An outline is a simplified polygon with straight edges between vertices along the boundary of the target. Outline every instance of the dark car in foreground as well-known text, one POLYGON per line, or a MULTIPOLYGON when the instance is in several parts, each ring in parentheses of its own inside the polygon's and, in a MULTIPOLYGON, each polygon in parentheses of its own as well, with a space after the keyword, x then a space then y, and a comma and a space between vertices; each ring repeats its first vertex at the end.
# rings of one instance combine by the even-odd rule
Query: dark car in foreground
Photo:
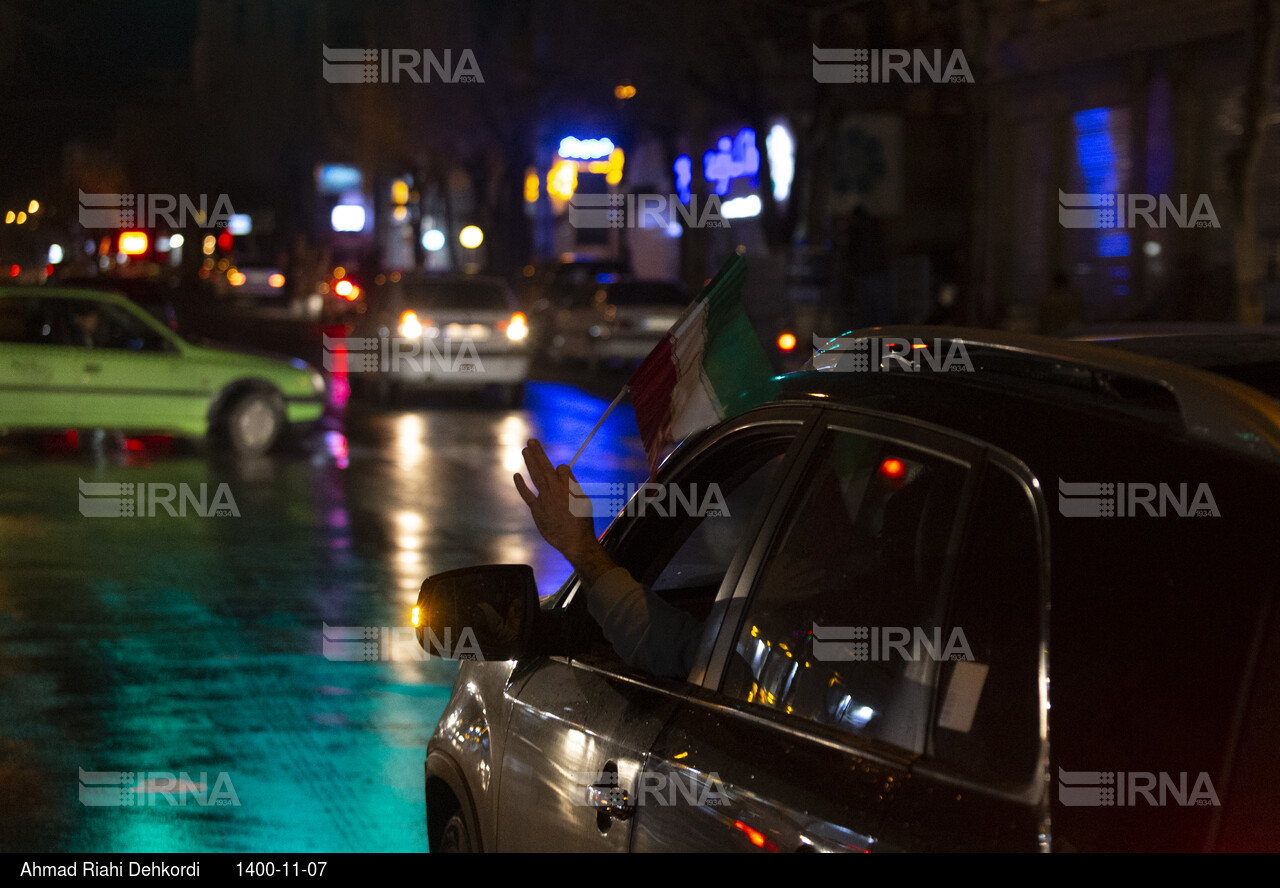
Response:
POLYGON ((426 754, 426 824, 433 849, 643 851, 1280 850, 1280 713, 1280 555, 1280 408, 1257 392, 1212 374, 1082 343, 946 327, 853 332, 816 355, 811 370, 784 377, 776 400, 685 440, 661 466, 656 480, 670 488, 719 488, 716 509, 646 509, 632 501, 601 538, 615 562, 703 626, 694 668, 681 679, 659 678, 624 663, 585 611, 588 592, 576 576, 540 603, 530 568, 507 564, 455 571, 425 581, 416 614, 427 651, 466 659, 426 754))

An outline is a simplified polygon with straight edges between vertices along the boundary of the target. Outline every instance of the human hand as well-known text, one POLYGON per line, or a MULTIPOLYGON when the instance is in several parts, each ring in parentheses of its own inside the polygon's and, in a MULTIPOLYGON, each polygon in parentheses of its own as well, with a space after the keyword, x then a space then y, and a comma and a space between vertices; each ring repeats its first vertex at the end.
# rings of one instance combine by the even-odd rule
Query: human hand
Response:
POLYGON ((589 504, 568 465, 553 467, 538 439, 531 439, 522 453, 529 476, 538 493, 533 491, 520 473, 514 474, 516 488, 528 507, 542 537, 565 556, 572 566, 590 583, 615 565, 596 539, 591 515, 576 515, 570 505, 575 500, 582 504, 589 504))

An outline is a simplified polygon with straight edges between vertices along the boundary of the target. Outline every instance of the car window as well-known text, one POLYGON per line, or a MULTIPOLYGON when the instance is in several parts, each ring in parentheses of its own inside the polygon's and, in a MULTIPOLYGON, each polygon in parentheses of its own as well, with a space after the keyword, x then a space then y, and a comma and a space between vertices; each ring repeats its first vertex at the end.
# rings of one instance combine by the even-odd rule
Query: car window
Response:
POLYGON ((966 658, 942 661, 931 756, 967 778, 1010 791, 1024 788, 1033 775, 1040 752, 1039 660, 1041 641, 1041 554, 1036 513, 1024 488, 1007 471, 992 467, 982 482, 953 578, 950 612, 943 634, 944 639, 956 638, 966 658))
POLYGON ((942 629, 940 588, 965 469, 940 457, 877 438, 834 428, 826 433, 788 518, 762 569, 722 685, 722 693, 752 705, 862 735, 918 752, 923 750, 937 659, 948 655, 942 629))
POLYGON ((682 288, 673 284, 658 282, 620 282, 612 285, 607 289, 607 299, 609 303, 621 306, 650 305, 664 305, 683 308, 692 301, 682 288))
POLYGON ((60 344, 82 347, 137 351, 163 351, 170 347, 168 340, 128 310, 108 302, 84 299, 61 300, 63 310, 58 328, 60 344))
MULTIPOLYGON (((768 502, 789 446, 795 439, 795 430, 770 427, 767 431, 751 430, 712 447, 676 478, 650 490, 648 503, 631 502, 627 508, 633 522, 613 555, 618 564, 626 568, 636 580, 672 604, 704 622, 712 618, 715 599, 733 558, 748 541, 747 534, 768 502)), ((593 656, 618 664, 622 663, 593 622, 588 625, 585 645, 593 656)))
POLYGON ((378 299, 388 300, 390 305, 418 309, 436 309, 441 308, 464 309, 508 310, 512 306, 507 292, 503 286, 479 281, 420 281, 391 282, 383 287, 378 299))
POLYGON ((27 297, 0 297, 0 342, 34 344, 51 341, 51 328, 42 309, 41 300, 27 297))

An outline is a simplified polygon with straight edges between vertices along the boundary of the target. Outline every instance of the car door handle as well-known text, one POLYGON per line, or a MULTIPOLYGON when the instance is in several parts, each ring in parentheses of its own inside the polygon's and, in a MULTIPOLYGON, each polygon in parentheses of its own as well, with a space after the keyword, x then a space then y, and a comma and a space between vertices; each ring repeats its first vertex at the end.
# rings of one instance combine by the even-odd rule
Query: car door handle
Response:
POLYGON ((629 796, 625 789, 615 784, 603 783, 589 786, 588 791, 588 798, 591 805, 597 809, 598 816, 611 820, 625 821, 631 818, 635 810, 635 806, 630 803, 629 796))

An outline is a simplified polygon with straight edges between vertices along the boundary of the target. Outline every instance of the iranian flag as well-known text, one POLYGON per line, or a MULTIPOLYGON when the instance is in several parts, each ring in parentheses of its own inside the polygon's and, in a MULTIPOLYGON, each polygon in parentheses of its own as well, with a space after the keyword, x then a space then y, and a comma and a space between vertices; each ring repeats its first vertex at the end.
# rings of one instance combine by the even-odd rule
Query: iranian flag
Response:
POLYGON ((777 388, 772 369, 742 307, 741 291, 746 273, 746 260, 740 252, 734 254, 637 369, 629 383, 633 406, 652 477, 668 447, 701 430, 771 400, 777 388))

